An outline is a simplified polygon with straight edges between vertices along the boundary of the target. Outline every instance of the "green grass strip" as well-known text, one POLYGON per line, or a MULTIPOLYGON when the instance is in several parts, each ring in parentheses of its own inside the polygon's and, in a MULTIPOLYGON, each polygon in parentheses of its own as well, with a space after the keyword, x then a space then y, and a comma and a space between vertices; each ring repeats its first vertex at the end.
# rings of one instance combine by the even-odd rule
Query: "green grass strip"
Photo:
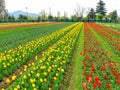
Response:
POLYGON ((72 67, 71 71, 72 69, 71 73, 73 74, 70 75, 69 86, 66 88, 68 89, 64 88, 64 90, 82 90, 82 86, 81 88, 82 84, 82 80, 81 82, 82 78, 82 62, 84 58, 84 57, 80 55, 80 52, 83 52, 84 48, 84 27, 83 23, 80 29, 81 29, 81 30, 79 34, 78 39, 77 39, 75 48, 72 57, 73 55, 71 62, 72 60, 72 64, 71 67, 72 67))
POLYGON ((84 58, 81 54, 80 56, 81 51, 82 53, 84 49, 84 25, 83 25, 80 35, 78 38, 77 46, 77 50, 75 55, 75 59, 76 63, 75 61, 75 67, 77 67, 77 71, 76 69, 77 74, 76 85, 76 89, 74 90, 82 90, 82 71, 83 73, 82 67, 82 63, 84 58))

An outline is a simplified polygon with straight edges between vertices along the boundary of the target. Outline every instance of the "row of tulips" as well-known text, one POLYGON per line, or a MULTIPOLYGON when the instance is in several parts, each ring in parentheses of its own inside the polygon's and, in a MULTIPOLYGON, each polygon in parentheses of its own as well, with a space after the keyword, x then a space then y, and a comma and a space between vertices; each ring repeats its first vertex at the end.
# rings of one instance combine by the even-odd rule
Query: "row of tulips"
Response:
POLYGON ((97 33, 99 33, 106 42, 108 42, 115 54, 118 54, 120 58, 120 37, 119 39, 120 35, 119 32, 111 30, 111 32, 108 28, 107 30, 106 27, 98 25, 98 24, 89 23, 89 25, 97 31, 97 33), (102 28, 101 29, 101 27, 102 27, 102 28), (117 36, 116 37, 116 35, 117 35, 117 36))
POLYGON ((21 27, 19 28, 7 29, 0 31, 0 53, 2 53, 2 52, 10 50, 10 49, 18 47, 20 45, 24 44, 33 40, 37 39, 46 35, 48 35, 56 31, 66 27, 70 25, 72 23, 66 23, 62 24, 56 24, 58 25, 54 24, 46 24, 35 26, 21 27))
POLYGON ((27 64, 25 63, 38 53, 46 48, 51 44, 55 42, 64 35, 70 31, 73 27, 77 25, 78 24, 75 24, 71 25, 65 28, 58 31, 52 33, 52 34, 42 37, 30 42, 27 42, 26 44, 18 46, 18 47, 5 52, 0 54, 0 81, 2 81, 4 77, 8 76, 9 75, 15 71, 13 70, 17 70, 16 69, 24 64, 27 64))
POLYGON ((12 23, 2 24, 4 23, 0 24, 0 30, 12 28, 23 27, 32 26, 43 25, 47 24, 45 25, 50 24, 61 24, 61 22, 43 22, 39 23, 12 23))
MULTIPOLYGON (((15 79, 13 78, 12 80, 8 79, 6 79, 6 81, 8 85, 7 90, 39 90, 59 90, 59 86, 62 81, 63 77, 64 72, 65 74, 65 69, 68 62, 70 62, 69 60, 73 51, 76 41, 77 38, 79 34, 83 24, 81 23, 77 23, 77 26, 75 27, 69 32, 54 44, 47 50, 42 52, 42 56, 36 58, 36 62, 33 64, 32 64, 31 68, 28 69, 25 73, 21 74, 21 77, 20 77, 11 84, 9 88, 9 84, 15 79)), ((27 69, 27 66, 26 67, 27 69)))
POLYGON ((100 42, 98 42, 98 40, 95 36, 91 29, 89 27, 88 23, 85 23, 84 26, 85 27, 84 31, 85 35, 84 44, 84 52, 80 54, 84 56, 83 65, 83 75, 82 84, 83 90, 109 90, 107 89, 114 90, 119 90, 120 88, 120 71, 119 73, 118 68, 116 64, 117 63, 115 63, 111 60, 111 56, 109 52, 105 51, 105 50, 102 46, 100 42))
POLYGON ((119 35, 120 37, 120 32, 117 31, 111 28, 105 27, 106 26, 96 24, 97 26, 103 30, 104 30, 114 36, 119 38, 120 39, 120 38, 119 35))

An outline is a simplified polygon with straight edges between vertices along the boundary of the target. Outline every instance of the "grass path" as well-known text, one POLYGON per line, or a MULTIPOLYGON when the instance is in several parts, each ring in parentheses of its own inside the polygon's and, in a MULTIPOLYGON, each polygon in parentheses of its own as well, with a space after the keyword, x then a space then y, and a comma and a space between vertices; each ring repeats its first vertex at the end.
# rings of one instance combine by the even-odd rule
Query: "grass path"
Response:
POLYGON ((81 90, 81 86, 82 82, 81 79, 82 81, 82 64, 83 56, 80 55, 80 52, 83 52, 84 46, 83 47, 84 43, 84 26, 83 26, 80 34, 76 43, 75 52, 74 50, 73 56, 71 62, 72 60, 72 68, 73 66, 71 73, 72 71, 70 81, 69 80, 69 85, 67 89, 68 90, 81 90))

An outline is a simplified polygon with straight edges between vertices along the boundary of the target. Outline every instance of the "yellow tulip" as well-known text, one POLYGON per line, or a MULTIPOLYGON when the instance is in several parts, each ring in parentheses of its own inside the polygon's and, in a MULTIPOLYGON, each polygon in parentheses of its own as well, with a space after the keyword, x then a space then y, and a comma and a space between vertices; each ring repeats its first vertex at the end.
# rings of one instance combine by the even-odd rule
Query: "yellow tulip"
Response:
POLYGON ((38 77, 40 77, 40 74, 38 73, 35 75, 38 77))
POLYGON ((24 74, 23 78, 26 79, 27 78, 24 74))
POLYGON ((40 82, 43 82, 43 80, 44 79, 40 78, 40 82))
POLYGON ((4 65, 4 69, 5 68, 8 66, 4 65))
POLYGON ((32 86, 33 87, 37 86, 33 83, 32 86))
POLYGON ((35 72, 31 71, 32 74, 35 72))
POLYGON ((20 85, 17 85, 17 89, 20 89, 20 85))
POLYGON ((24 85, 24 81, 22 81, 21 84, 24 85))
POLYGON ((44 72, 44 76, 47 76, 47 74, 48 73, 44 72))
POLYGON ((3 87, 1 90, 5 90, 3 87))
POLYGON ((51 69, 48 69, 48 72, 51 72, 51 69))
POLYGON ((11 82, 10 79, 6 79, 6 83, 9 84, 11 82))
POLYGON ((22 75, 22 71, 18 74, 22 75))
POLYGON ((27 71, 26 67, 25 69, 24 67, 24 71, 27 71))
POLYGON ((24 90, 27 90, 25 87, 24 90))
POLYGON ((14 88, 14 90, 19 90, 16 88, 14 88))
POLYGON ((58 78, 54 77, 54 81, 55 80, 58 78))
POLYGON ((46 82, 46 80, 48 79, 44 78, 44 82, 46 82))
POLYGON ((59 76, 58 72, 57 74, 56 72, 56 76, 59 76))
POLYGON ((28 76, 30 77, 31 75, 29 72, 28 76))
POLYGON ((60 68, 58 68, 58 71, 60 71, 60 68))
POLYGON ((33 90, 37 90, 35 87, 33 90))
POLYGON ((13 82, 15 79, 16 81, 16 76, 15 75, 13 76, 12 77, 13 82))
POLYGON ((64 73, 64 69, 60 69, 62 70, 60 71, 64 73))
POLYGON ((34 83, 34 80, 32 79, 29 80, 31 81, 29 82, 34 83))
POLYGON ((52 88, 49 88, 49 90, 52 90, 52 88))
POLYGON ((34 64, 34 62, 32 62, 32 67, 34 64))

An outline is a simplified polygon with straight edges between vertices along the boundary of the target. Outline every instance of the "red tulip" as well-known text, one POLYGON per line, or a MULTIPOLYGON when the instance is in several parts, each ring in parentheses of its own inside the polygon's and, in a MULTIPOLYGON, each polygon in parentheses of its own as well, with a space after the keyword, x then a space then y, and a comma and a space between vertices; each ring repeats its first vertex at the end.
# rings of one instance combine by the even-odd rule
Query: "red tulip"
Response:
POLYGON ((82 65, 87 66, 87 63, 85 62, 82 63, 84 64, 82 65))
POLYGON ((106 74, 104 74, 104 78, 107 79, 108 77, 108 75, 106 74))
POLYGON ((86 87, 87 85, 86 81, 85 83, 84 81, 82 84, 83 87, 86 87))
POLYGON ((116 79, 120 78, 119 77, 118 73, 116 76, 116 79))
POLYGON ((92 78, 90 76, 88 81, 91 82, 92 82, 92 78))
POLYGON ((111 69, 112 71, 115 70, 113 67, 111 69))
POLYGON ((111 72, 115 75, 117 75, 117 72, 115 71, 111 72))
POLYGON ((98 42, 96 42, 96 46, 98 46, 98 42))
POLYGON ((102 67, 101 70, 104 71, 107 69, 104 67, 102 67))
POLYGON ((120 50, 120 46, 116 49, 119 50, 120 50))
POLYGON ((87 81, 92 82, 92 78, 88 76, 86 76, 86 80, 89 80, 87 81))
POLYGON ((91 90, 88 88, 84 89, 87 90, 91 90))
POLYGON ((95 77, 95 82, 97 83, 99 81, 99 77, 97 77, 99 76, 95 77))
POLYGON ((86 80, 89 80, 89 76, 86 76, 86 80))
POLYGON ((93 85, 94 90, 97 86, 97 84, 93 84, 93 85))
POLYGON ((106 61, 105 66, 108 66, 108 62, 107 63, 106 61))
POLYGON ((92 73, 90 73, 89 75, 91 78, 92 74, 92 73))
POLYGON ((89 60, 89 57, 87 56, 85 56, 85 60, 89 60))
POLYGON ((95 71, 95 67, 93 63, 92 67, 92 71, 95 71))
POLYGON ((102 50, 101 54, 103 55, 104 53, 102 50))
POLYGON ((109 84, 107 84, 107 88, 110 89, 111 87, 111 85, 109 84))
POLYGON ((86 72, 83 72, 84 77, 86 74, 86 72))
POLYGON ((120 84, 120 80, 116 80, 116 84, 120 84))
POLYGON ((86 54, 86 49, 84 49, 84 54, 86 54))
POLYGON ((101 83, 103 82, 99 81, 97 82, 98 86, 101 86, 103 84, 101 83))

